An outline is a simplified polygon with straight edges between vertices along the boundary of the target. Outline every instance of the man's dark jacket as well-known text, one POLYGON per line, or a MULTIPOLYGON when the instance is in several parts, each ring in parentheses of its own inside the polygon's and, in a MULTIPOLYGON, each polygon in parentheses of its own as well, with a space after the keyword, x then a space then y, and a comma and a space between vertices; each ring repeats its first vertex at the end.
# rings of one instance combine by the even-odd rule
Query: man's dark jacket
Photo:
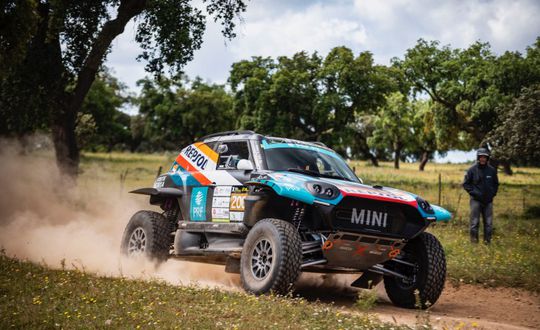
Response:
POLYGON ((469 168, 464 178, 463 187, 469 194, 472 198, 484 204, 488 204, 492 202, 497 193, 499 183, 496 169, 488 164, 482 166, 477 163, 469 168))

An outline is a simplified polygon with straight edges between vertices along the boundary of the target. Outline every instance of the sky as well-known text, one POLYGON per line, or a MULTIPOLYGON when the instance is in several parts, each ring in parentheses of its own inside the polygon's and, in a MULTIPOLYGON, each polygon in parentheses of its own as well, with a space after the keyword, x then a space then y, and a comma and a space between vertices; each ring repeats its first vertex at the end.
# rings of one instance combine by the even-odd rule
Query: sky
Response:
MULTIPOLYGON (((229 42, 220 33, 221 26, 209 18, 201 49, 194 52, 194 60, 185 66, 185 73, 191 78, 198 76, 209 82, 225 84, 231 67, 232 63, 255 56, 290 56, 299 51, 317 52, 324 57, 333 47, 345 45, 355 52, 372 51, 376 64, 389 64, 392 57, 402 57, 407 49, 413 47, 419 38, 439 41, 457 48, 465 48, 476 41, 489 42, 494 52, 499 55, 508 50, 524 52, 527 46, 532 45, 540 34, 540 0, 331 0, 323 1, 291 0, 253 0, 248 2, 247 8, 236 28, 237 37, 229 42)), ((122 35, 113 41, 112 51, 107 58, 106 65, 113 69, 114 74, 134 92, 139 92, 135 82, 145 76, 144 63, 134 60, 141 50, 134 41, 134 24, 129 24, 122 35)))

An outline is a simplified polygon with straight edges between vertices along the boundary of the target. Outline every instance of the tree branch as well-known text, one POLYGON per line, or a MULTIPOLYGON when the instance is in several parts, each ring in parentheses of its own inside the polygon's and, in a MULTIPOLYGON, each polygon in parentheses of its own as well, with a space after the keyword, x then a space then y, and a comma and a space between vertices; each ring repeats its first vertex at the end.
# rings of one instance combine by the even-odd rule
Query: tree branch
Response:
POLYGON ((112 42, 117 36, 123 32, 125 27, 129 20, 142 12, 146 6, 146 0, 122 0, 118 8, 117 15, 115 19, 106 22, 96 38, 77 78, 77 84, 72 94, 72 98, 70 104, 69 111, 76 112, 80 109, 82 103, 92 84, 95 79, 96 74, 104 59, 106 53, 112 42))

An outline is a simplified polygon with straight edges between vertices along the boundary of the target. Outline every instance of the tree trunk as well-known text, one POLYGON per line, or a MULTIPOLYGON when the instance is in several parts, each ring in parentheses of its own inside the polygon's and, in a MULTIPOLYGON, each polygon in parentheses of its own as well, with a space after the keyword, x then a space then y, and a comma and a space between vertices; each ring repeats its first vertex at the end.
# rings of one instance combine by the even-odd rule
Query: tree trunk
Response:
POLYGON ((419 166, 419 171, 424 171, 426 165, 429 160, 429 154, 431 154, 427 151, 424 151, 422 154, 421 160, 419 166))
POLYGON ((506 160, 503 160, 495 158, 491 158, 489 161, 489 164, 494 167, 497 168, 500 166, 498 165, 502 166, 503 170, 503 174, 504 173, 507 175, 513 175, 513 170, 512 170, 510 161, 506 160))
POLYGON ((377 157, 370 152, 368 152, 368 156, 374 167, 379 167, 379 165, 377 157))
POLYGON ((51 128, 56 156, 57 165, 61 172, 69 177, 74 178, 77 176, 80 157, 79 156, 79 151, 76 140, 75 128, 76 122, 75 113, 72 111, 62 111, 62 113, 57 115, 54 120, 54 123, 51 128))
POLYGON ((399 169, 399 163, 401 155, 401 147, 397 147, 395 150, 394 167, 395 169, 399 169))
POLYGON ((124 27, 128 23, 130 19, 142 12, 146 5, 146 0, 122 0, 118 8, 117 18, 106 22, 94 42, 77 78, 77 82, 72 93, 68 95, 64 95, 59 103, 68 106, 56 110, 62 112, 53 115, 52 129, 57 161, 58 166, 62 172, 74 178, 77 177, 79 161, 79 150, 77 144, 75 131, 77 114, 81 109, 83 101, 95 79, 96 74, 103 62, 107 51, 115 38, 124 31, 124 27))
POLYGON ((500 163, 503 167, 503 172, 507 175, 513 175, 513 171, 511 167, 511 165, 509 161, 500 161, 500 163))

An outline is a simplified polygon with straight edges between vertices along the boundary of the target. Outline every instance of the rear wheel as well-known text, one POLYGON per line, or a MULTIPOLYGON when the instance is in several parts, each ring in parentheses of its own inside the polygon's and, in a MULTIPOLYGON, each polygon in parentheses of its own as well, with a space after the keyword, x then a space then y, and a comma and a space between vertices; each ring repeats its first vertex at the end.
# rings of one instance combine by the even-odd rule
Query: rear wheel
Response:
POLYGON ((263 219, 256 224, 250 231, 245 241, 241 257, 240 269, 242 285, 246 291, 256 294, 262 294, 270 292, 274 292, 280 294, 284 294, 291 290, 300 273, 301 257, 301 243, 300 238, 294 226, 288 222, 276 219, 263 219))
POLYGON ((406 276, 407 279, 389 276, 384 278, 384 283, 387 294, 392 302, 398 306, 408 308, 413 308, 417 307, 426 308, 435 303, 438 299, 443 290, 446 276, 446 263, 444 251, 440 243, 434 235, 424 232, 414 239, 407 243, 400 258, 404 263, 399 263, 395 261, 388 261, 384 267, 406 276))
POLYGON ((168 256, 170 246, 172 242, 172 238, 170 234, 170 226, 164 216, 156 212, 150 211, 139 211, 132 216, 125 229, 122 240, 121 251, 124 255, 131 256, 144 256, 152 260, 160 262, 166 260, 168 256))

